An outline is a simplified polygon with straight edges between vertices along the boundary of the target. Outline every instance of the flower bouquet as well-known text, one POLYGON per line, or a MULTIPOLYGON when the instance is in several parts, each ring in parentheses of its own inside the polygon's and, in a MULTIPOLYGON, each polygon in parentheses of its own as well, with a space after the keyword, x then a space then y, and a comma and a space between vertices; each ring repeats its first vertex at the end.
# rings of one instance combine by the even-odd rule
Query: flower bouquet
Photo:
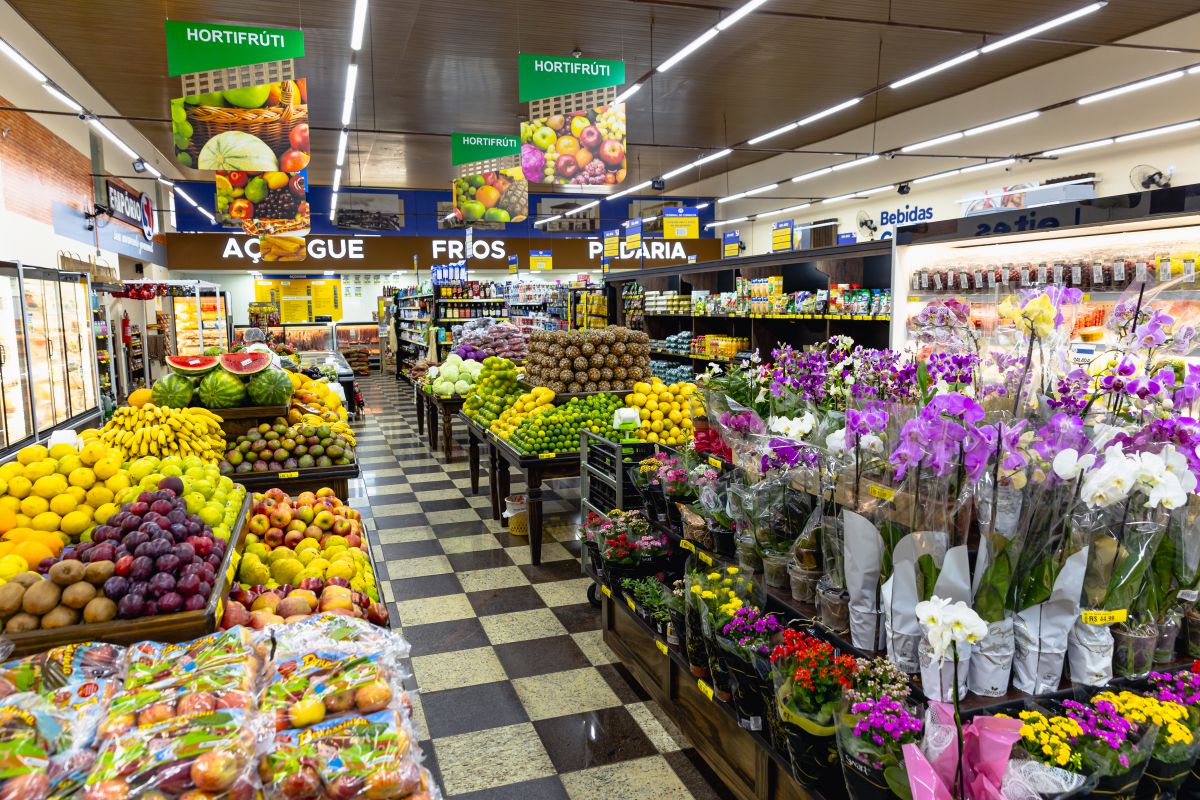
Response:
POLYGON ((880 798, 912 798, 908 775, 904 765, 903 745, 920 743, 923 732, 923 721, 899 699, 885 694, 877 698, 860 700, 849 704, 849 710, 839 715, 836 737, 847 794, 850 800, 876 800, 880 798))
POLYGON ((667 503, 666 498, 658 478, 659 469, 668 455, 662 451, 640 461, 637 468, 633 473, 634 483, 642 497, 648 515, 652 520, 665 521, 667 517, 667 503))
POLYGON ((765 614, 755 606, 743 606, 735 611, 733 617, 721 627, 717 640, 723 662, 731 680, 732 702, 739 717, 739 724, 749 730, 762 730, 767 721, 766 705, 772 695, 770 682, 758 673, 755 667, 755 657, 768 657, 773 643, 782 631, 782 626, 773 614, 765 614))
POLYGON ((1079 723, 1069 716, 1048 714, 1042 710, 1030 709, 1018 713, 1018 738, 1013 759, 1006 770, 1003 785, 1004 797, 1034 798, 1072 796, 1084 793, 1086 789, 1095 785, 1097 777, 1085 773, 1082 751, 1079 746, 1083 731, 1079 723))
POLYGON ((666 517, 670 525, 677 529, 680 523, 680 512, 677 504, 689 502, 694 495, 687 466, 681 458, 660 452, 656 479, 665 497, 666 509, 666 517))
POLYGON ((966 693, 967 670, 972 648, 987 632, 987 626, 977 613, 960 601, 952 603, 946 599, 934 596, 917 604, 915 611, 924 635, 919 647, 922 688, 928 699, 946 702, 953 701, 957 712, 957 703, 966 693))
MULTIPOLYGON (((1137 797, 1149 800, 1156 798, 1169 800, 1174 798, 1188 776, 1200 750, 1200 740, 1195 737, 1195 723, 1187 706, 1155 696, 1143 696, 1126 690, 1119 693, 1103 692, 1092 699, 1093 706, 1101 701, 1111 704, 1114 710, 1132 724, 1156 726, 1158 730, 1149 759, 1137 791, 1137 797)), ((1174 693, 1170 687, 1164 687, 1167 695, 1174 693)))
POLYGON ((1122 715, 1113 703, 1099 696, 1089 703, 1067 700, 1062 702, 1063 714, 1079 724, 1078 735, 1074 737, 1073 751, 1079 751, 1082 769, 1095 774, 1099 778, 1094 794, 1130 797, 1135 793, 1154 749, 1158 728, 1151 721, 1134 722, 1122 715))
POLYGON ((712 538, 712 548, 717 554, 731 558, 735 552, 735 522, 729 510, 729 477, 710 468, 697 482, 698 505, 707 521, 708 528, 712 538))
POLYGON ((736 567, 728 567, 724 570, 714 571, 703 575, 699 597, 704 602, 704 612, 701 623, 714 691, 724 701, 732 700, 732 688, 726 658, 726 649, 721 646, 721 631, 734 618, 736 613, 750 602, 755 589, 754 584, 736 567))
MULTIPOLYGON (((1197 732, 1200 727, 1200 674, 1193 672, 1181 672, 1176 674, 1150 673, 1148 694, 1161 702, 1181 705, 1188 713, 1185 724, 1190 730, 1195 741, 1200 742, 1197 732)), ((1194 753, 1187 772, 1179 783, 1169 781, 1178 797, 1184 800, 1197 800, 1200 796, 1200 769, 1197 758, 1194 753)), ((1179 765, 1164 772, 1152 762, 1139 789, 1139 797, 1152 797, 1151 792, 1168 791, 1166 785, 1160 786, 1160 776, 1176 774, 1179 765)))
POLYGON ((669 615, 670 621, 666 634, 666 640, 668 645, 681 646, 684 642, 686 624, 685 617, 686 589, 683 579, 674 581, 669 588, 664 585, 663 590, 663 606, 669 615))
POLYGON ((783 630, 783 643, 775 647, 771 655, 772 673, 778 709, 787 740, 793 775, 803 787, 819 786, 827 798, 840 795, 845 786, 833 770, 837 768, 836 715, 844 691, 852 687, 856 664, 853 657, 838 655, 832 645, 796 630, 783 630))

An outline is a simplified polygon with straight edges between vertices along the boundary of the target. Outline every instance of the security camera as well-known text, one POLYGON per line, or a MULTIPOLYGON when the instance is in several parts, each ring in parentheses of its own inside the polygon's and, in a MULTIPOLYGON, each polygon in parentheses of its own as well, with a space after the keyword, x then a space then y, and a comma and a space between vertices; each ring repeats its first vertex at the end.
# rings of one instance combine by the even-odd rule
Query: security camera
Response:
POLYGON ((896 156, 896 152, 889 152, 883 154, 884 160, 893 160, 896 156))
POLYGON ((582 57, 583 53, 580 49, 577 48, 572 51, 572 56, 577 59, 582 57))
POLYGON ((651 188, 654 190, 661 191, 665 189, 665 181, 660 178, 656 178, 651 180, 651 188))
POLYGON ((90 221, 102 215, 108 216, 112 216, 112 210, 108 207, 98 203, 96 203, 92 212, 84 212, 84 217, 90 221))
POLYGON ((143 159, 139 158, 132 162, 132 167, 136 173, 141 173, 146 171, 146 164, 143 159))
POLYGON ((908 195, 911 191, 911 185, 906 182, 899 184, 897 190, 898 194, 903 195, 908 195))

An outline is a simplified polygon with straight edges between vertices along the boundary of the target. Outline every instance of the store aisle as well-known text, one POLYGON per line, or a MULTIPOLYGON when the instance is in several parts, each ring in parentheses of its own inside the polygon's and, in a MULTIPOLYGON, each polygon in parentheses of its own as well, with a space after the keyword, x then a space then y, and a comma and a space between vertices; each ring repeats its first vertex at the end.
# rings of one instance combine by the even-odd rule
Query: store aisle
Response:
MULTIPOLYGON (((431 455, 417 435, 411 388, 387 375, 359 381, 368 407, 357 445, 364 476, 354 491, 373 536, 378 575, 394 623, 412 644, 411 667, 420 693, 414 705, 425 754, 447 797, 456 800, 710 800, 733 797, 660 710, 636 684, 601 638, 599 613, 586 602, 587 579, 580 574, 577 534, 577 482, 556 481, 547 495, 543 564, 532 567, 524 538, 511 536, 492 520, 484 476, 479 496, 471 496, 466 452, 447 466, 441 454, 431 455)), ((513 492, 524 488, 514 475, 513 492)))

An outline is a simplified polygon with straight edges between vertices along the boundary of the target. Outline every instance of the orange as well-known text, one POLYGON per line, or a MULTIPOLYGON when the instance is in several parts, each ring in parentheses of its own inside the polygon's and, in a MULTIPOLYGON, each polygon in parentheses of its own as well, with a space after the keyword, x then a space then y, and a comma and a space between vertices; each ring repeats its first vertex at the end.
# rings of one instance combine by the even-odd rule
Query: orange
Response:
POLYGON ((0 510, 0 534, 10 531, 16 526, 16 514, 13 509, 3 506, 0 510))
POLYGON ((583 148, 576 153, 576 158, 578 165, 581 169, 593 160, 594 157, 590 150, 583 148))
POLYGON ((36 567, 44 559, 54 557, 54 552, 43 543, 36 541, 22 541, 13 548, 12 554, 20 556, 26 560, 31 567, 36 567))
POLYGON ((491 208, 495 206, 501 196, 499 192, 494 186, 486 185, 477 189, 476 196, 476 200, 481 203, 487 208, 491 208))
POLYGON ((137 407, 142 407, 151 401, 152 397, 152 393, 150 389, 141 388, 136 390, 129 395, 127 400, 130 406, 137 407))
POLYGON ((573 136, 564 136, 559 138, 555 146, 556 150, 560 154, 576 155, 581 149, 578 140, 573 136))

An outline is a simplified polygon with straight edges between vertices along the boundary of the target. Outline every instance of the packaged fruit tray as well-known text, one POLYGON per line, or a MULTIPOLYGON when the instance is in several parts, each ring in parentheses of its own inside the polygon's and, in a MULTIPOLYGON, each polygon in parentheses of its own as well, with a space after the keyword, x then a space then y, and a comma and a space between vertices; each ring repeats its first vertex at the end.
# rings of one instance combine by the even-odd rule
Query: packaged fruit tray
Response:
POLYGON ((234 553, 241 550, 250 499, 249 492, 243 500, 227 547, 206 605, 203 609, 131 619, 115 619, 105 622, 82 623, 53 629, 42 629, 21 633, 10 633, 5 635, 13 644, 12 657, 18 657, 68 644, 90 641, 98 641, 116 644, 128 644, 145 640, 152 640, 171 643, 189 640, 215 631, 222 614, 222 599, 228 592, 228 583, 234 567, 234 553))

